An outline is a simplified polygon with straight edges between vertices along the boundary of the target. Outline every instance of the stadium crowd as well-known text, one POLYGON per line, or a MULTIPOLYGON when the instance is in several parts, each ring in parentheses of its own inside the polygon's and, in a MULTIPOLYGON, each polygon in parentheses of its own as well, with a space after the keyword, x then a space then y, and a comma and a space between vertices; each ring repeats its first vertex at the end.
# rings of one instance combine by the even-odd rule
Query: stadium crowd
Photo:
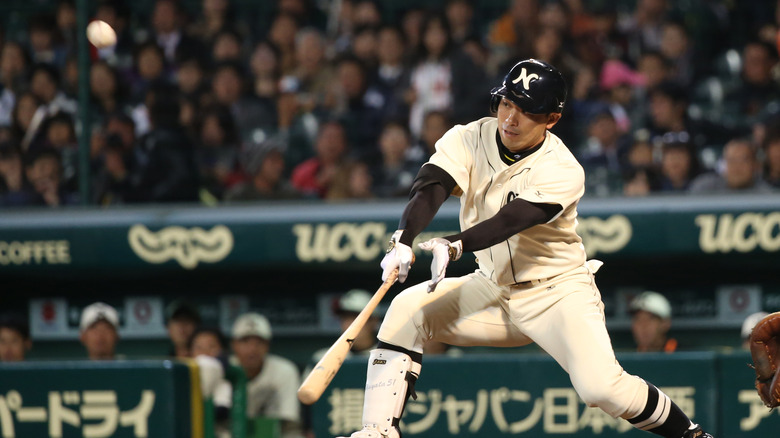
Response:
POLYGON ((240 0, 154 0, 149 10, 132 9, 130 1, 98 1, 91 17, 108 22, 118 33, 118 44, 104 49, 91 48, 90 81, 91 123, 85 127, 78 117, 78 74, 76 13, 73 0, 51 0, 52 12, 33 15, 22 32, 0 32, 0 206, 177 202, 221 203, 266 199, 360 199, 405 196, 421 164, 427 160, 437 139, 452 125, 488 115, 489 92, 516 61, 531 57, 548 61, 563 71, 570 89, 562 121, 552 130, 574 149, 587 173, 587 196, 642 195, 664 192, 765 192, 780 187, 780 69, 777 46, 780 2, 551 0, 393 2, 394 7, 372 0, 277 0, 273 8, 258 8, 240 0), (90 200, 80 199, 78 135, 89 136, 90 200))

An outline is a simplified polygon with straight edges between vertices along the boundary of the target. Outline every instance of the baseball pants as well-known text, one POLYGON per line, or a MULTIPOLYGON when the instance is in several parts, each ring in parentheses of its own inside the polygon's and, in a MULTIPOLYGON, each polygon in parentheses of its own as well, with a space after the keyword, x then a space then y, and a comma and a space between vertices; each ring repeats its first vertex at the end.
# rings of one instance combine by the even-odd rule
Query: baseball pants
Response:
POLYGON ((534 342, 552 356, 569 375, 574 388, 587 405, 600 408, 614 417, 632 418, 642 413, 648 398, 648 385, 641 379, 625 372, 616 359, 606 327, 601 296, 594 279, 594 270, 589 263, 547 280, 511 286, 498 286, 479 271, 462 277, 443 279, 433 293, 427 293, 425 282, 408 288, 395 297, 390 306, 377 336, 381 341, 421 353, 424 340, 431 339, 458 346, 482 346, 511 347, 522 346, 534 342))

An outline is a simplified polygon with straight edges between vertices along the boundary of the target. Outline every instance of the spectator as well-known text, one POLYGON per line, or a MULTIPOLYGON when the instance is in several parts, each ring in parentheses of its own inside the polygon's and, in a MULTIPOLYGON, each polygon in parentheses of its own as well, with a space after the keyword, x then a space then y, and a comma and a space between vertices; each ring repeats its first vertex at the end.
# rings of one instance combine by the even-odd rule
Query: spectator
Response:
POLYGON ((630 143, 630 137, 626 134, 622 133, 612 113, 606 109, 593 116, 588 126, 588 136, 579 155, 579 160, 588 176, 586 180, 586 191, 594 193, 599 196, 605 196, 611 194, 618 193, 620 178, 625 168, 625 156, 630 143))
POLYGON ((9 126, 13 124, 13 119, 12 115, 15 107, 17 94, 26 82, 26 70, 30 62, 29 56, 25 50, 19 43, 12 41, 5 41, 0 51, 0 126, 9 126))
POLYGON ((281 68, 279 60, 281 54, 274 44, 267 40, 262 40, 257 42, 250 56, 250 70, 253 80, 252 92, 259 98, 267 98, 271 99, 276 97, 279 82, 281 75, 281 68))
POLYGON ((60 72, 54 67, 47 64, 36 64, 32 69, 30 76, 30 90, 46 108, 46 115, 50 115, 59 112, 64 112, 70 114, 75 114, 77 109, 77 103, 73 100, 67 97, 64 92, 60 90, 60 72))
POLYGON ((384 99, 382 92, 369 84, 366 67, 358 58, 351 56, 344 56, 337 63, 338 90, 336 97, 336 106, 333 111, 334 116, 343 121, 349 142, 352 147, 352 152, 357 158, 374 162, 379 154, 375 144, 385 116, 384 99))
POLYGON ((188 349, 200 365, 204 362, 202 356, 217 359, 209 364, 216 368, 222 368, 221 377, 217 374, 216 378, 217 382, 213 383, 214 388, 210 398, 214 405, 215 437, 220 438, 231 438, 229 420, 233 397, 233 390, 230 381, 224 378, 224 368, 227 363, 228 341, 218 328, 199 328, 194 331, 188 342, 188 349))
POLYGON ((407 119, 409 109, 403 97, 404 86, 409 82, 410 72, 404 61, 406 45, 403 33, 400 28, 392 26, 383 26, 378 32, 378 44, 381 49, 377 54, 378 65, 374 76, 373 83, 384 98, 384 112, 386 119, 407 119))
POLYGON ((626 167, 630 168, 647 167, 651 167, 655 165, 654 154, 654 147, 645 137, 646 132, 642 131, 637 131, 634 135, 633 141, 626 154, 626 167))
POLYGON ((632 130, 632 123, 634 119, 629 111, 636 106, 634 105, 637 95, 636 90, 642 90, 646 83, 646 78, 641 74, 636 72, 620 61, 614 60, 608 60, 603 64, 600 76, 600 84, 601 88, 605 94, 605 101, 617 124, 621 133, 626 133, 632 130))
POLYGON ((370 199, 376 197, 372 191, 373 181, 373 177, 367 163, 357 160, 348 160, 340 165, 334 177, 331 185, 324 199, 332 200, 361 199, 370 199))
POLYGON ((658 50, 661 45, 663 26, 665 24, 668 7, 668 0, 639 0, 634 9, 630 11, 630 15, 619 18, 618 24, 618 28, 626 37, 628 44, 628 49, 627 53, 629 60, 636 62, 643 51, 650 50, 658 50))
POLYGON ((277 132, 274 137, 284 144, 284 155, 286 168, 291 169, 315 155, 313 151, 319 125, 321 121, 313 112, 309 112, 305 109, 312 106, 313 102, 310 96, 298 94, 297 81, 288 76, 281 82, 276 99, 277 123, 277 132))
POLYGON ((649 50, 642 53, 638 63, 638 71, 645 79, 645 86, 649 89, 653 88, 665 81, 670 80, 672 75, 670 62, 661 52, 649 50))
POLYGON ((22 153, 19 147, 12 143, 8 142, 0 143, 0 206, 17 206, 32 205, 36 203, 38 199, 33 189, 25 177, 22 153))
POLYGON ((34 128, 32 124, 33 119, 40 105, 40 101, 35 95, 28 91, 26 91, 17 96, 14 110, 12 114, 13 120, 11 128, 11 138, 20 143, 24 151, 26 151, 28 143, 24 143, 24 139, 30 137, 34 134, 34 128))
POLYGON ((296 67, 295 48, 295 41, 299 28, 298 22, 291 14, 280 13, 275 16, 272 22, 267 36, 268 40, 278 48, 280 54, 279 59, 280 70, 282 74, 292 74, 296 67))
POLYGON ((385 124, 379 139, 379 146, 382 156, 382 163, 371 173, 375 175, 374 190, 379 197, 404 197, 408 196, 413 182, 419 170, 426 160, 414 155, 409 132, 403 124, 395 122, 390 122, 385 124))
POLYGON ((378 47, 377 29, 372 26, 360 26, 355 29, 352 39, 352 47, 351 54, 361 61, 368 71, 372 71, 376 68, 378 47))
POLYGON ((412 7, 404 12, 401 18, 401 27, 407 43, 407 47, 416 47, 420 44, 422 29, 422 25, 426 15, 425 9, 421 7, 412 7))
POLYGON ((474 17, 474 6, 471 0, 447 0, 445 7, 445 13, 450 26, 451 38, 456 45, 463 45, 469 37, 476 35, 476 29, 474 17))
POLYGON ((134 69, 131 80, 131 98, 134 103, 142 102, 150 86, 154 83, 168 81, 168 74, 165 55, 162 48, 158 44, 153 41, 148 41, 137 46, 134 51, 134 69))
POLYGON ((217 63, 229 61, 235 61, 239 62, 243 60, 244 56, 243 52, 244 44, 244 38, 238 31, 231 28, 226 28, 219 31, 215 37, 211 49, 211 59, 217 63))
POLYGON ((39 198, 39 204, 53 207, 63 205, 74 205, 78 203, 78 199, 77 195, 69 190, 63 183, 63 168, 60 153, 56 150, 49 148, 43 148, 32 153, 27 157, 29 161, 25 168, 26 176, 32 187, 39 198))
MULTIPOLYGON (((110 114, 123 111, 126 102, 123 87, 120 86, 120 82, 116 70, 105 61, 95 61, 90 68, 90 90, 93 106, 96 110, 93 114, 99 123, 103 118, 110 114)), ((148 121, 141 131, 145 133, 148 129, 148 121)))
POLYGON ((111 61, 113 66, 121 71, 125 71, 130 69, 132 65, 132 54, 134 45, 132 31, 130 24, 130 13, 125 0, 99 0, 95 12, 95 19, 104 21, 112 27, 117 35, 117 42, 115 45, 98 50, 99 57, 104 60, 111 61))
POLYGON ((236 12, 235 4, 233 0, 202 0, 201 5, 201 12, 196 21, 188 27, 188 34, 196 38, 204 45, 210 46, 220 31, 231 26, 237 26, 243 36, 247 31, 246 26, 238 18, 236 12))
POLYGON ((424 116, 422 131, 418 142, 414 148, 414 153, 418 159, 426 161, 435 151, 435 144, 453 125, 448 113, 441 111, 430 111, 424 116))
POLYGON ((764 155, 764 160, 763 177, 765 181, 775 189, 780 189, 780 130, 776 126, 767 136, 764 142, 764 147, 763 151, 764 155))
POLYGON ((671 306, 666 298, 657 292, 645 291, 632 300, 629 307, 632 316, 631 321, 631 327, 634 340, 637 346, 636 352, 660 352, 671 353, 677 350, 677 341, 669 337, 668 333, 671 326, 671 306))
POLYGON ((214 70, 212 79, 211 90, 213 97, 213 104, 224 106, 230 109, 238 130, 241 139, 251 138, 257 130, 269 132, 274 130, 277 122, 276 108, 273 101, 259 99, 251 93, 245 93, 245 87, 248 83, 247 78, 241 65, 236 62, 225 62, 217 65, 214 70))
POLYGON ((195 306, 188 301, 182 299, 178 299, 171 302, 166 308, 166 326, 171 345, 170 356, 178 358, 184 358, 194 356, 191 352, 189 343, 193 335, 201 322, 200 314, 195 306))
POLYGON ((686 87, 691 85, 694 79, 700 78, 700 72, 696 70, 694 63, 695 54, 686 29, 683 23, 672 21, 667 21, 662 27, 661 41, 659 49, 660 53, 668 60, 671 66, 670 71, 671 75, 670 79, 686 87))
POLYGON ((147 104, 152 125, 150 132, 140 139, 136 152, 137 165, 131 178, 132 190, 127 193, 126 202, 190 202, 198 199, 198 177, 192 147, 179 120, 180 109, 177 88, 167 84, 156 84, 147 94, 147 104))
POLYGON ((295 41, 295 53, 296 67, 292 75, 288 76, 285 80, 295 79, 297 98, 303 112, 310 112, 316 108, 332 109, 333 105, 332 89, 336 74, 325 58, 326 42, 319 30, 311 28, 304 28, 298 32, 295 41))
POLYGON ((296 365, 287 359, 269 353, 272 336, 271 324, 264 316, 257 313, 247 313, 240 316, 235 322, 232 329, 232 349, 239 364, 247 375, 247 416, 250 420, 262 417, 280 420, 282 438, 292 438, 300 435, 301 423, 300 403, 297 398, 297 392, 300 382, 300 375, 296 365))
POLYGON ((721 175, 715 172, 704 174, 696 178, 691 184, 689 193, 766 193, 771 191, 771 186, 759 176, 760 166, 756 154, 756 149, 748 140, 740 139, 735 139, 726 144, 723 150, 723 161, 724 167, 721 175))
POLYGON ((279 0, 277 3, 278 12, 293 16, 303 27, 310 27, 323 28, 325 18, 322 14, 320 5, 310 1, 304 0, 279 0))
POLYGON ((661 142, 668 133, 672 133, 686 137, 685 142, 689 142, 697 151, 702 149, 706 146, 723 142, 731 136, 729 129, 724 126, 717 126, 704 120, 695 120, 690 117, 687 110, 689 103, 688 91, 676 82, 666 81, 648 91, 649 117, 645 127, 650 131, 650 141, 654 143, 661 142))
POLYGON ((490 25, 490 29, 487 38, 494 52, 493 57, 497 60, 496 64, 502 64, 510 59, 523 59, 530 58, 532 54, 532 43, 539 30, 539 2, 535 0, 512 0, 509 4, 508 10, 500 18, 490 25))
POLYGON ((295 189, 304 194, 324 198, 332 183, 335 175, 348 150, 347 140, 344 126, 339 121, 328 121, 321 126, 315 144, 316 156, 305 161, 294 168, 292 174, 292 183, 295 189))
POLYGON ((32 349, 32 342, 30 338, 29 327, 26 320, 17 315, 11 314, 6 314, 0 317, 0 362, 13 362, 24 361, 27 354, 32 349))
POLYGON ((630 137, 622 132, 618 125, 612 112, 604 110, 593 115, 588 125, 588 136, 580 152, 579 160, 586 169, 596 167, 603 168, 609 171, 619 173, 624 167, 625 158, 630 142, 630 137))
POLYGON ((50 64, 60 69, 64 64, 66 53, 65 49, 59 45, 60 35, 59 35, 55 17, 46 13, 35 15, 29 19, 28 26, 28 35, 31 54, 33 62, 50 64))
POLYGON ((189 339, 188 348, 193 358, 200 355, 205 355, 216 358, 220 358, 226 355, 228 347, 227 341, 219 329, 215 328, 202 327, 195 330, 189 339))
POLYGON ((207 87, 206 80, 206 73, 203 59, 199 56, 194 56, 184 57, 180 58, 177 64, 176 77, 176 82, 182 94, 186 97, 194 99, 196 105, 200 106, 202 96, 206 91, 207 87))
POLYGON ((353 6, 352 20, 355 28, 364 27, 379 27, 382 23, 382 16, 378 2, 374 0, 355 0, 353 6))
POLYGON ((697 177, 699 173, 699 162, 695 151, 690 144, 677 140, 672 135, 672 140, 668 142, 663 143, 662 147, 661 168, 661 191, 668 192, 682 192, 687 191, 693 179, 697 177))
POLYGON ((241 160, 248 180, 237 184, 226 192, 225 198, 228 201, 245 201, 275 199, 292 199, 297 198, 301 196, 284 177, 285 159, 283 147, 274 140, 269 140, 259 145, 250 145, 243 154, 244 158, 241 160))
POLYGON ((638 197, 647 196, 654 192, 660 191, 660 183, 656 168, 649 166, 644 166, 640 167, 633 167, 626 170, 623 176, 623 196, 638 197))
POLYGON ((422 39, 415 50, 415 56, 410 77, 410 88, 407 99, 410 103, 409 126, 413 136, 418 137, 421 132, 424 115, 431 110, 451 110, 452 119, 457 123, 469 121, 484 115, 489 105, 487 94, 473 84, 485 83, 485 73, 472 62, 471 58, 460 50, 454 50, 450 36, 448 23, 443 15, 428 15, 422 25, 421 32, 422 39))
POLYGON ((743 321, 741 328, 741 346, 743 350, 750 350, 750 337, 753 329, 756 325, 759 322, 769 314, 763 311, 759 311, 751 314, 746 317, 743 321))
POLYGON ((188 54, 197 54, 203 52, 203 45, 196 40, 185 33, 183 28, 185 19, 183 10, 180 2, 176 0, 156 0, 153 9, 150 24, 154 42, 163 50, 165 61, 169 64, 174 64, 177 54, 181 55, 188 54))
POLYGON ((196 124, 195 148, 195 155, 202 189, 218 199, 222 199, 226 190, 236 182, 237 174, 239 139, 237 129, 230 111, 227 107, 215 106, 203 110, 196 124))
POLYGON ((116 351, 116 347, 119 340, 119 315, 114 307, 102 302, 96 302, 84 308, 81 314, 80 323, 80 341, 85 346, 89 360, 112 360, 117 358, 116 351))
POLYGON ((33 150, 40 148, 50 148, 56 150, 60 155, 62 163, 62 182, 65 188, 75 191, 77 187, 78 161, 78 147, 74 122, 72 116, 67 113, 60 112, 52 115, 43 121, 40 129, 41 133, 37 137, 30 149, 33 150))
POLYGON ((766 42, 754 40, 747 43, 742 50, 742 65, 740 82, 736 88, 727 94, 726 101, 737 103, 738 107, 732 110, 735 116, 740 117, 747 124, 752 122, 762 115, 769 103, 780 100, 780 86, 773 76, 773 70, 778 63, 778 56, 776 48, 766 42))
POLYGON ((93 133, 91 148, 91 153, 99 167, 94 178, 92 187, 95 202, 100 205, 106 205, 124 202, 128 195, 132 197, 130 175, 136 168, 134 149, 136 141, 135 130, 135 123, 132 118, 122 113, 115 113, 110 115, 104 120, 102 130, 93 133))

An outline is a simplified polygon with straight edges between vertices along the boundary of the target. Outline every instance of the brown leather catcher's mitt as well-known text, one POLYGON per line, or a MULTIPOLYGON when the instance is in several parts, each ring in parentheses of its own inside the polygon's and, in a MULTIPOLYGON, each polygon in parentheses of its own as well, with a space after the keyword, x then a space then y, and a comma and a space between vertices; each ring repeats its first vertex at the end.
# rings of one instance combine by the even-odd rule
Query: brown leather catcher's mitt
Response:
POLYGON ((780 349, 780 311, 765 316, 753 329, 750 338, 750 350, 756 373, 756 380, 755 385, 759 395, 766 406, 772 408, 780 405, 780 349))

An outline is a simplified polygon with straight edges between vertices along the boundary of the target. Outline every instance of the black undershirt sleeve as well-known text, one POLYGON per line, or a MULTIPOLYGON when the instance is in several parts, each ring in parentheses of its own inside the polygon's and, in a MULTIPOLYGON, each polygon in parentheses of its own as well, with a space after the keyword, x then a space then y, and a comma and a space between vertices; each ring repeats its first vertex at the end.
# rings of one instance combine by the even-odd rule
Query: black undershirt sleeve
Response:
POLYGON ((443 169, 435 165, 428 163, 421 168, 413 184, 410 194, 410 200, 407 204, 400 220, 398 228, 404 230, 399 240, 403 244, 411 246, 416 236, 425 229, 432 220, 439 208, 446 200, 457 185, 453 178, 443 169))
POLYGON ((503 206, 496 215, 458 234, 443 237, 451 242, 462 240, 463 252, 471 252, 487 248, 501 242, 518 233, 535 225, 545 223, 550 220, 562 210, 561 206, 556 204, 532 203, 523 199, 517 198, 503 206))

